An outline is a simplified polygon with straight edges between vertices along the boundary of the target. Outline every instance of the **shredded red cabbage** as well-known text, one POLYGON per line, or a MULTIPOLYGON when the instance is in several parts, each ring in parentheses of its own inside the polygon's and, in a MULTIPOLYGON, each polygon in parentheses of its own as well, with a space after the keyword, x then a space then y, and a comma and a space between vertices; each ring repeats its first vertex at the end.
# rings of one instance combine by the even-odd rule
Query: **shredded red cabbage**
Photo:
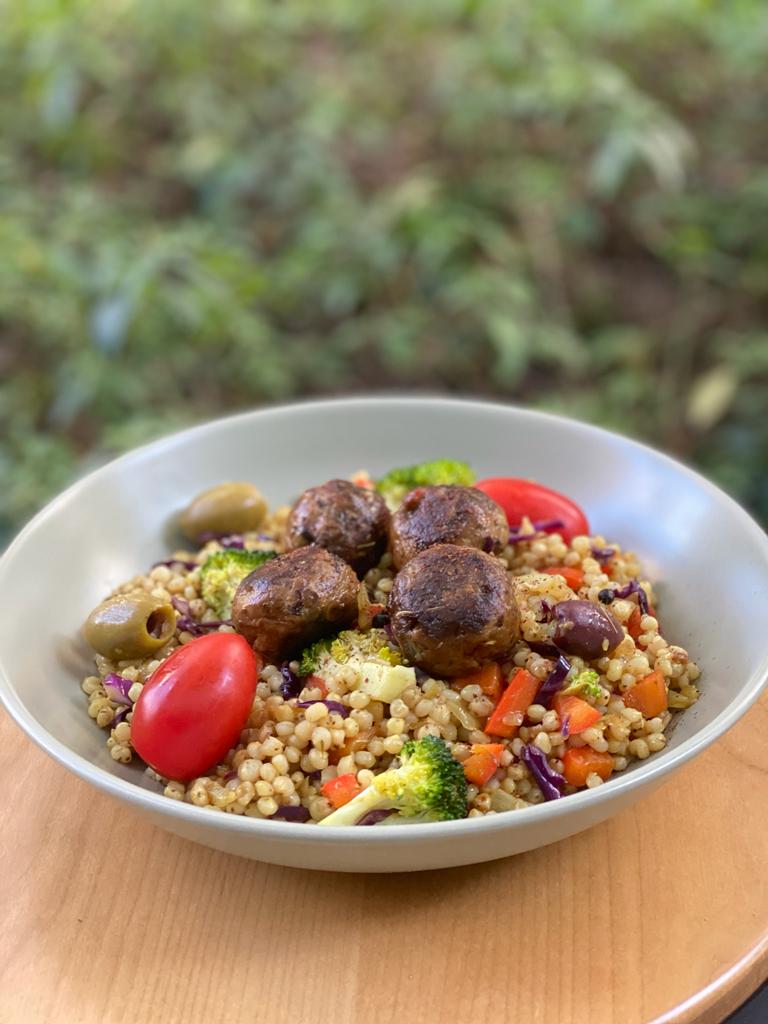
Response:
POLYGON ((552 616, 553 606, 546 600, 542 598, 540 605, 542 616, 537 618, 537 621, 542 622, 547 622, 551 620, 552 616))
POLYGON ((111 723, 112 729, 122 722, 133 709, 134 703, 128 694, 133 682, 115 673, 108 673, 103 682, 105 692, 110 699, 121 706, 114 716, 111 723))
POLYGON ((601 562, 606 561, 615 556, 617 550, 608 547, 602 548, 591 546, 591 552, 594 558, 601 562))
POLYGON ((367 812, 356 822, 356 826, 367 826, 374 825, 393 814, 398 813, 393 809, 378 808, 367 812))
POLYGON ((548 707, 552 698, 561 688, 571 668, 570 662, 561 654, 558 658, 555 667, 546 678, 539 688, 533 702, 548 707))
POLYGON ((310 814, 308 809, 302 805, 294 806, 283 805, 278 808, 274 814, 270 816, 270 820, 282 820, 290 822, 305 823, 310 819, 310 814))
POLYGON ((188 570, 192 570, 198 567, 198 563, 196 561, 180 559, 181 558, 173 558, 154 562, 151 568, 162 566, 169 566, 180 565, 188 570))
POLYGON ((647 595, 643 587, 639 584, 637 580, 632 579, 623 587, 614 591, 614 596, 620 598, 625 599, 629 597, 633 594, 637 594, 638 604, 643 614, 649 614, 649 604, 647 595))
POLYGON ((217 620, 206 622, 200 622, 188 616, 182 616, 177 621, 177 628, 181 631, 187 632, 196 637, 202 636, 213 630, 217 630, 224 625, 232 625, 231 620, 217 620))
POLYGON ((509 533, 508 542, 510 545, 529 540, 535 539, 536 533, 534 532, 522 533, 512 528, 509 533))
POLYGON ((350 709, 338 701, 322 699, 305 701, 298 701, 296 706, 300 708, 307 708, 316 704, 322 704, 326 706, 329 711, 339 713, 343 718, 349 717, 350 709))
POLYGON ((133 703, 128 694, 134 682, 114 673, 109 673, 104 679, 103 684, 107 697, 114 702, 128 707, 132 707, 133 703))
POLYGON ((567 739, 570 734, 570 715, 566 714, 563 718, 561 722, 560 732, 561 732, 563 739, 567 739))
POLYGON ((559 650, 551 643, 528 641, 527 644, 530 649, 544 657, 556 659, 560 656, 559 650))
POLYGON ((296 673, 292 671, 288 662, 284 662, 281 666, 280 671, 284 681, 280 685, 280 694, 286 701, 298 696, 303 688, 303 681, 296 673))
POLYGON ((244 541, 240 535, 232 534, 223 534, 212 531, 206 531, 197 537, 198 543, 205 544, 211 541, 217 541, 225 548, 244 548, 244 541))
POLYGON ((534 539, 540 533, 545 533, 554 531, 563 528, 565 524, 561 519, 549 519, 536 521, 532 523, 532 532, 522 533, 516 528, 510 528, 508 544, 514 544, 523 541, 534 539))
POLYGON ((558 518, 550 518, 550 519, 535 521, 532 525, 537 532, 547 532, 554 531, 558 529, 562 529, 565 525, 564 521, 558 518))
POLYGON ((564 777, 552 769, 545 754, 539 748, 532 744, 528 744, 521 749, 521 757, 537 783, 546 800, 559 799, 565 786, 565 781, 564 777))
MULTIPOLYGON (((246 549, 245 541, 242 535, 234 534, 219 534, 212 531, 207 531, 197 538, 199 543, 203 544, 213 541, 218 541, 221 547, 225 549, 246 549)), ((261 541, 274 541, 274 535, 263 533, 259 533, 256 538, 261 541)))

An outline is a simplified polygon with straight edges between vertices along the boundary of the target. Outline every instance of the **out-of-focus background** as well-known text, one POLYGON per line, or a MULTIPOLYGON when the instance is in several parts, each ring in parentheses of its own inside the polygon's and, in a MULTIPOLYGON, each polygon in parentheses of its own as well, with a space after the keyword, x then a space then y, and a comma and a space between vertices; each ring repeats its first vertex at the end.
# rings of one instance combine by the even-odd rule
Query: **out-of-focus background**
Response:
POLYGON ((763 0, 639 0, 621 5, 607 0, 427 0, 190 3, 186 0, 1 0, 0 49, 0 545, 44 501, 83 469, 159 433, 221 413, 289 398, 364 390, 417 389, 494 396, 565 412, 642 437, 696 464, 768 521, 768 18, 763 0))

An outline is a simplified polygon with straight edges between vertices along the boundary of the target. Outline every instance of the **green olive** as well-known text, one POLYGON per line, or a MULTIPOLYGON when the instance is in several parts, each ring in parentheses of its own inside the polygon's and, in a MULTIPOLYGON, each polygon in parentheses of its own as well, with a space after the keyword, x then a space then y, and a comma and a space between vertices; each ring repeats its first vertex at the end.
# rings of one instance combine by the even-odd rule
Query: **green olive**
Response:
POLYGON ((86 621, 83 631, 86 640, 97 652, 114 661, 142 657, 155 652, 165 645, 175 632, 176 618, 173 607, 154 598, 148 593, 116 595, 106 600, 93 610, 86 621))
POLYGON ((200 542, 213 536, 217 537, 257 530, 262 523, 267 512, 267 503, 258 489, 250 483, 234 482, 218 485, 197 495, 181 515, 180 528, 191 541, 200 542))

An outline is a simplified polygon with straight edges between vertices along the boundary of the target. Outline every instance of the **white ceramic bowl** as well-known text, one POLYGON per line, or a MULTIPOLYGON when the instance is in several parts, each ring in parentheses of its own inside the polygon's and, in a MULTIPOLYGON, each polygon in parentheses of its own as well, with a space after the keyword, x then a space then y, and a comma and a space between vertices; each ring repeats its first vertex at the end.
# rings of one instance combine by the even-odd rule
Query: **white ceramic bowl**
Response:
POLYGON ((63 766, 172 832, 223 851, 289 866, 347 871, 388 872, 454 866, 498 858, 548 844, 596 824, 645 795, 734 724, 757 698, 768 676, 768 538, 734 501, 689 469, 640 444, 577 422, 512 407, 442 399, 371 397, 274 408, 228 418, 171 436, 120 458, 75 484, 34 518, 0 559, 0 696, 21 729, 63 766), (637 551, 659 593, 665 636, 689 649, 703 670, 700 702, 679 718, 668 748, 596 789, 521 811, 459 821, 394 828, 315 828, 216 813, 164 798, 137 766, 119 766, 109 758, 102 733, 87 716, 78 680, 88 671, 88 655, 77 634, 83 620, 110 588, 163 557, 172 544, 170 527, 174 514, 198 491, 226 479, 252 479, 273 503, 285 502, 306 487, 366 467, 376 476, 392 467, 443 455, 468 460, 480 475, 531 476, 570 495, 586 509, 594 531, 637 551))

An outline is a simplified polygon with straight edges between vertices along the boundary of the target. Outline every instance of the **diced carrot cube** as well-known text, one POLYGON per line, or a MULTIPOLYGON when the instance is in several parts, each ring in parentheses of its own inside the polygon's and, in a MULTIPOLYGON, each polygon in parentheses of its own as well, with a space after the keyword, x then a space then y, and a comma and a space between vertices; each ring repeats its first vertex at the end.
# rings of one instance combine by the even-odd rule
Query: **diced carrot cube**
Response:
POLYGON ((595 773, 604 781, 609 778, 613 770, 613 760, 611 754, 607 752, 597 752, 589 746, 569 748, 563 756, 563 774, 568 783, 576 787, 584 787, 589 775, 595 773))

